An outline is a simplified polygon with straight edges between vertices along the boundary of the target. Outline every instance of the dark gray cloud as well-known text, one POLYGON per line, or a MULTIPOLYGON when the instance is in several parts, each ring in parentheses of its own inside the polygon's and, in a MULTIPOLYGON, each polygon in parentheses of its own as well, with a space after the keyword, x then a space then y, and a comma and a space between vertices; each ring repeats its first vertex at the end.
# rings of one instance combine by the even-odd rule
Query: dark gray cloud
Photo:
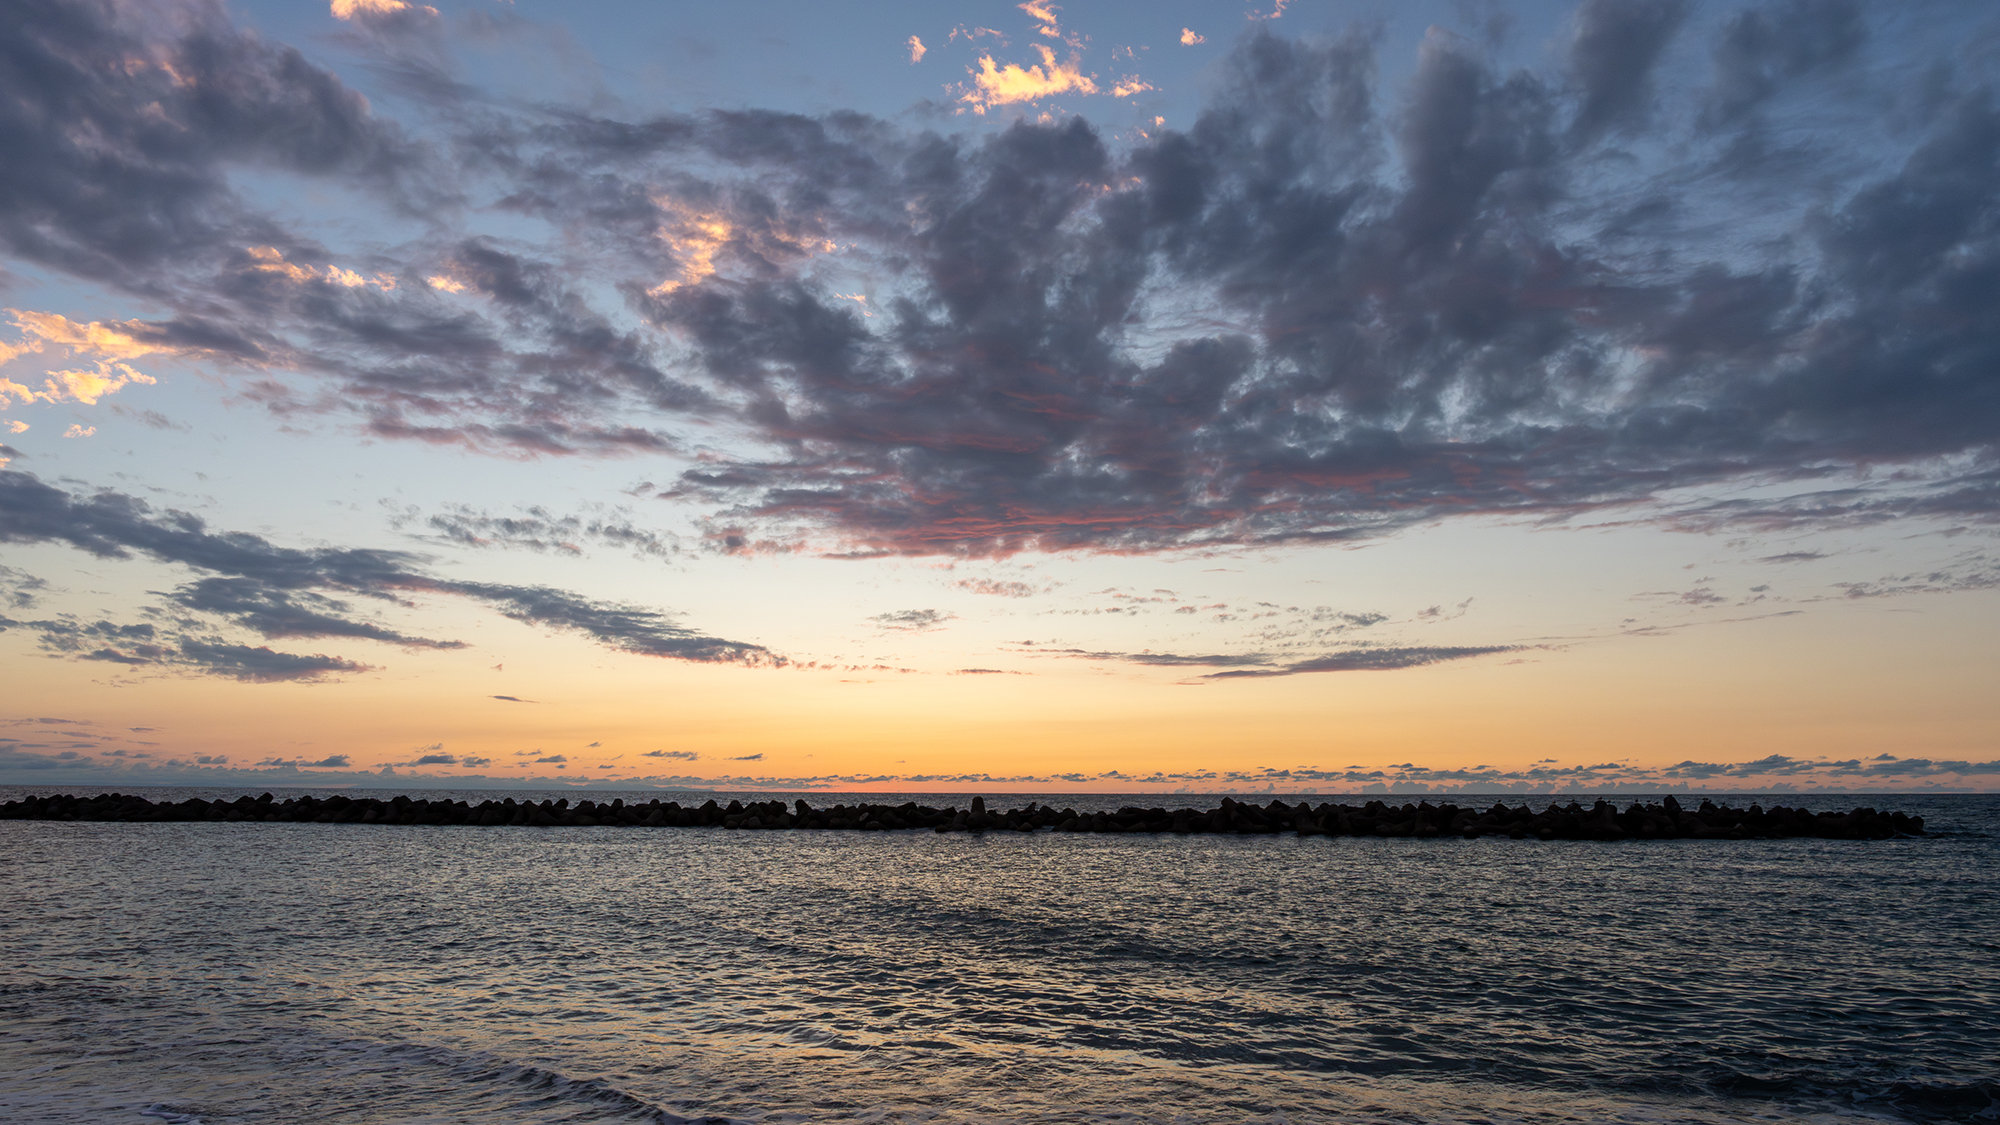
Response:
POLYGON ((41 594, 48 590, 49 584, 44 579, 12 567, 0 565, 0 607, 17 610, 33 608, 41 594))
POLYGON ((1713 128, 1736 124, 1779 93, 1785 84, 1811 74, 1834 69, 1854 58, 1868 36, 1855 0, 1792 0, 1788 2, 1741 10, 1726 21, 1713 47, 1714 80, 1701 112, 1701 124, 1713 128))
POLYGON ((1152 666, 1192 666, 1205 667, 1268 664, 1271 659, 1268 655, 1255 653, 1232 655, 1218 654, 1198 655, 1144 652, 1140 653, 1095 652, 1078 649, 1046 650, 1048 654, 1093 660, 1126 662, 1152 666))
POLYGON ((1227 654, 1198 654, 1099 652, 1076 649, 1044 649, 1030 650, 1045 655, 1166 667, 1217 667, 1229 670, 1201 675, 1200 679, 1213 680, 1278 677, 1309 673, 1394 670, 1517 650, 1522 646, 1475 646, 1469 647, 1415 646, 1401 647, 1388 646, 1352 649, 1301 660, 1286 661, 1267 653, 1227 654))
POLYGON ((305 590, 276 590, 259 578, 233 577, 211 577, 185 585, 165 595, 172 604, 186 610, 219 616, 271 639, 290 638, 355 637, 415 648, 452 649, 464 647, 463 642, 434 640, 412 636, 348 616, 352 604, 305 590))
POLYGON ((638 654, 694 661, 762 665, 784 664, 785 660, 761 646, 706 636, 677 625, 669 614, 639 606, 594 601, 554 588, 463 582, 434 582, 423 588, 482 600, 507 616, 526 623, 584 633, 608 647, 638 654))
POLYGON ((0 628, 23 626, 38 630, 43 648, 92 660, 129 665, 179 665, 256 682, 321 678, 335 673, 364 671, 367 666, 340 657, 295 655, 239 644, 200 631, 204 622, 219 621, 272 638, 359 638, 412 647, 457 649, 462 643, 413 637, 352 616, 352 604, 318 591, 342 592, 386 605, 405 602, 414 594, 450 595, 479 601, 518 621, 588 635, 605 646, 638 654, 696 661, 771 665, 785 662, 760 646, 710 637, 680 626, 668 614, 644 607, 598 602, 555 588, 444 580, 425 571, 422 558, 404 552, 331 548, 289 549, 247 533, 210 531, 202 520, 185 512, 156 511, 139 499, 107 489, 85 498, 48 485, 30 474, 0 469, 0 542, 60 542, 108 559, 140 555, 212 574, 171 591, 161 621, 130 624, 62 618, 24 622, 0 617, 0 628))
POLYGON ((868 619, 886 629, 906 631, 922 631, 935 628, 955 618, 954 614, 934 609, 893 611, 873 616, 868 619))
POLYGON ((338 673, 357 673, 369 670, 369 666, 342 658, 320 654, 304 655, 274 651, 270 648, 188 638, 180 642, 179 655, 206 672, 249 682, 264 683, 322 679, 338 673))
MULTIPOLYGON (((166 296, 174 279, 217 268, 233 247, 266 242, 306 249, 242 203, 224 171, 231 166, 351 179, 375 187, 385 199, 408 200, 426 159, 394 123, 373 116, 364 98, 294 49, 234 28, 219 3, 193 2, 153 8, 84 1, 28 4, 10 12, 10 32, 0 50, 0 129, 9 156, 0 174, 0 243, 16 258, 71 274, 166 296)), ((224 328, 217 336, 218 350, 262 351, 252 340, 224 328)))
POLYGON ((508 548, 580 556, 586 544, 625 550, 639 557, 670 558, 687 552, 675 536, 635 525, 627 512, 589 516, 556 514, 541 507, 528 507, 516 515, 502 516, 460 505, 426 517, 414 510, 399 514, 391 522, 398 527, 421 526, 425 533, 462 546, 508 548))
MULTIPOLYGON (((1965 519, 1991 520, 2000 356, 2000 109, 1980 67, 1933 67, 1920 93, 1897 94, 1924 65, 1907 34, 1848 0, 1798 0, 1722 13, 1696 30, 1676 0, 1590 0, 1577 10, 1565 52, 1548 67, 1501 71, 1476 43, 1439 30, 1413 45, 1370 32, 1297 42, 1254 29, 1216 69, 1209 99, 1190 125, 1115 144, 1082 117, 950 135, 847 113, 701 112, 625 120, 573 108, 512 106, 465 86, 445 21, 415 10, 351 23, 344 40, 420 108, 423 143, 296 52, 236 30, 212 4, 169 20, 135 8, 51 0, 0 51, 10 163, 0 178, 0 242, 13 259, 145 295, 169 312, 128 329, 142 340, 270 374, 255 390, 274 410, 354 410, 373 434, 522 455, 671 455, 690 466, 650 491, 703 509, 710 549, 809 545, 849 557, 1355 539, 1449 516, 1525 512, 1552 518, 1724 482, 1809 480, 1888 463, 1971 475, 1954 496, 1965 519), (247 206, 228 179, 240 167, 283 169, 427 219, 429 233, 395 250, 344 257, 247 206), (456 201, 478 197, 554 231, 544 242, 493 237, 456 201), (1676 51, 1712 62, 1701 88, 1669 83, 1676 51), (1394 87, 1379 78, 1378 54, 1415 50, 1416 67, 1394 87), (399 284, 336 284, 335 267, 399 284)), ((631 639, 635 650, 734 659, 656 619, 570 605, 550 591, 459 590, 527 620, 631 639)), ((565 516, 439 514, 432 534, 557 552, 577 543, 565 516)), ((358 619, 309 598, 256 594, 217 611, 308 637, 358 619)), ((262 565, 410 572, 392 551, 257 562, 262 565)), ((586 523, 584 537, 646 553, 673 545, 586 523)), ((271 588, 356 593, 385 586, 314 580, 271 588)), ((1946 512, 1883 504, 1847 515, 1897 519, 1946 512)), ((1757 513, 1695 504, 1717 522, 1757 513)))
POLYGON ((1395 670, 1518 650, 1519 646, 1415 646, 1360 649, 1331 654, 1267 669, 1238 669, 1208 674, 1202 678, 1209 679, 1285 676, 1310 673, 1395 670))
POLYGON ((1648 114, 1654 68, 1670 39, 1678 30, 1688 12, 1687 0, 1585 0, 1576 13, 1568 63, 1579 101, 1571 127, 1572 137, 1589 142, 1614 128, 1642 126, 1648 114))

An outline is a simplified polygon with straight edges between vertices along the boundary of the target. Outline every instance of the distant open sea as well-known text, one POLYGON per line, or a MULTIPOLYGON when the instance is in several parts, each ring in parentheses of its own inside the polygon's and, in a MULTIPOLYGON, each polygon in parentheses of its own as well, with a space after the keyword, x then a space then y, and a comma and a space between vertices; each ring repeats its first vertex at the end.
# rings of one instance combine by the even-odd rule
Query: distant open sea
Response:
MULTIPOLYGON (((488 828, 251 823, 0 823, 0 1120, 10 1122, 537 1123, 724 1119, 733 1122, 1720 1122, 2000 1120, 2000 796, 1739 794, 1730 802, 1895 809, 1925 816, 1932 837, 1873 842, 1804 839, 1622 843, 1264 836, 488 828)), ((987 795, 991 807, 1214 806, 1211 796, 987 795)), ((154 800, 257 791, 144 790, 154 800)), ((906 796, 804 794, 813 805, 906 796)), ((589 792, 592 798, 690 799, 688 794, 589 792)), ((76 787, 0 787, 0 801, 60 790, 76 787)), ((964 808, 969 794, 906 798, 964 808)), ((1463 807, 1524 798, 1449 796, 1463 807)), ((474 801, 503 794, 409 790, 474 801)))

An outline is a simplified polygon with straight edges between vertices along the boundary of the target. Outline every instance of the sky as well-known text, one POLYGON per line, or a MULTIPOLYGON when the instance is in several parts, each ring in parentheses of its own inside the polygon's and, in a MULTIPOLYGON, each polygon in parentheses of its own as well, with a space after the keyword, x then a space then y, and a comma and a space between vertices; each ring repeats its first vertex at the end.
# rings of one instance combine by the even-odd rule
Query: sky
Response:
POLYGON ((1723 2, 801 3, 5 0, 0 110, 0 783, 542 786, 1162 792, 1973 790, 2000 784, 2000 11, 1985 3, 1723 2))

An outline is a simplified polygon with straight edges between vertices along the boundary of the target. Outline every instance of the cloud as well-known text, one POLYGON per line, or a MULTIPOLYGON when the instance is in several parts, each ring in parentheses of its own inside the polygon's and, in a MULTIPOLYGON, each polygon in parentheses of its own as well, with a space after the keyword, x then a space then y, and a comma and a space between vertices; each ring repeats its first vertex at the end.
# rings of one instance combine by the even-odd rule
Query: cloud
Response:
POLYGON ((906 631, 923 631, 935 628, 951 620, 957 619, 955 615, 935 609, 923 609, 888 612, 874 616, 868 619, 887 629, 906 631))
POLYGON ((1200 680, 1263 678, 1325 672, 1397 670, 1503 652, 1518 651, 1523 646, 1481 646, 1459 647, 1427 646, 1383 646, 1348 650, 1297 661, 1284 661, 1268 653, 1214 654, 1138 653, 1073 649, 1050 649, 1030 650, 1042 655, 1163 667, 1219 667, 1231 670, 1201 675, 1200 680))
POLYGON ((489 697, 496 700, 519 703, 533 703, 538 701, 528 700, 509 695, 494 695, 489 697))
POLYGON ((9 88, 35 92, 0 109, 0 130, 10 137, 10 161, 0 180, 0 244, 13 256, 76 276, 169 296, 178 276, 201 276, 245 244, 278 233, 231 189, 221 168, 225 161, 308 175, 349 174, 386 186, 416 155, 395 126, 374 118, 364 99, 291 48, 233 28, 219 5, 174 5, 170 15, 116 6, 57 1, 22 12, 1 68, 9 88))
MULTIPOLYGON (((1291 41, 1260 20, 1215 67, 1210 92, 1187 128, 1114 136, 1079 115, 977 127, 952 136, 839 110, 813 116, 742 110, 618 117, 599 107, 522 107, 464 85, 433 13, 396 4, 348 5, 341 39, 406 94, 423 141, 296 51, 236 28, 220 6, 150 9, 55 0, 26 9, 0 77, 19 96, 1 107, 0 247, 9 262, 147 303, 156 319, 48 322, 51 333, 109 349, 63 369, 93 374, 137 346, 205 357, 253 379, 260 402, 296 416, 335 411, 382 440, 425 441, 504 457, 631 456, 678 462, 651 495, 696 509, 712 550, 813 550, 851 558, 1356 541, 1447 518, 1504 515, 1557 521, 1617 507, 1691 529, 1995 518, 2000 406, 1988 390, 2000 336, 1990 317, 2000 268, 2000 105, 1974 72, 1891 24, 1872 33, 1852 0, 1799 0, 1750 8, 1703 28, 1672 0, 1585 3, 1548 63, 1505 70, 1447 31, 1401 42, 1376 29, 1291 41), (356 206, 414 219, 428 233, 399 247, 344 253, 252 206, 232 178, 247 168, 294 177, 356 206), (1816 491, 1811 499, 1716 503, 1712 491, 1745 483, 1816 491), (1656 78, 1680 54, 1711 60, 1705 85, 1676 87, 1656 78), (844 266, 865 262, 873 282, 863 309, 844 266), (711 448, 683 445, 687 432, 728 433, 711 448)), ((677 635, 670 620, 585 613, 524 591, 460 588, 428 574, 411 592, 449 592, 656 655, 752 661, 762 649, 677 635)), ((959 105, 974 110, 1119 88, 1084 71, 1049 7, 1030 67, 983 54, 959 105)), ((430 533, 551 552, 583 544, 554 516, 507 539, 498 515, 460 512, 430 533)), ((329 598, 376 596, 347 585, 305 585, 329 598)))
POLYGON ((257 683, 325 681, 341 673, 357 673, 370 670, 369 665, 322 654, 308 656, 275 651, 267 647, 229 643, 215 636, 175 635, 149 622, 121 624, 106 620, 84 622, 69 618, 23 621, 0 617, 0 631, 18 627, 36 631, 42 649, 81 660, 125 666, 186 670, 257 683))
POLYGON ((1183 27, 1178 41, 1183 45, 1190 46, 1206 43, 1205 37, 1194 33, 1191 29, 1183 27))
MULTIPOLYGON (((599 785, 765 791, 966 790, 1235 793, 1627 793, 1700 792, 1742 794, 1892 792, 1898 790, 1990 790, 2000 776, 2000 761, 1912 758, 1883 754, 1868 758, 1799 757, 1773 754, 1749 761, 1709 762, 1694 760, 1651 766, 1612 761, 1565 767, 1552 759, 1514 768, 1489 765, 1441 768, 1410 762, 1381 766, 1265 765, 1234 769, 1138 767, 1105 771, 995 774, 975 770, 933 774, 729 775, 642 775, 593 779, 599 785)), ((43 777, 90 778, 89 784, 267 785, 286 773, 295 785, 302 768, 350 770, 348 755, 338 755, 316 762, 269 758, 249 768, 176 759, 164 761, 96 760, 75 751, 49 752, 0 744, 0 771, 43 777)), ((380 771, 311 775, 317 783, 381 784, 380 771)), ((489 778, 517 788, 545 785, 554 778, 489 778)), ((463 785, 465 774, 432 775, 440 784, 463 785)), ((392 775, 420 785, 423 775, 392 775)))
POLYGON ((737 761, 755 761, 762 760, 765 755, 761 753, 749 755, 732 757, 728 760, 737 761))
POLYGON ((568 762, 567 756, 558 754, 537 757, 533 760, 537 763, 564 763, 568 762))
POLYGON ((1776 98, 1788 84, 1805 77, 1832 71, 1855 59, 1868 36, 1855 0, 1795 0, 1791 2, 1751 7, 1737 13, 1725 23, 1712 48, 1714 79, 1701 110, 1701 124, 1713 130, 1742 124, 1761 107, 1776 98))
POLYGON ((907 41, 910 63, 914 65, 922 60, 928 50, 917 35, 911 35, 907 41))
POLYGON ((1045 591, 1026 583, 1018 581, 976 578, 955 581, 953 585, 974 594, 1015 598, 1024 598, 1034 596, 1045 591))
POLYGON ((417 766, 432 765, 456 765, 460 763, 457 755, 442 753, 423 755, 410 764, 417 766))
POLYGON ((1291 663, 1273 669, 1239 669, 1207 674, 1203 679, 1223 679, 1298 675, 1307 673, 1395 670, 1518 650, 1520 646, 1477 646, 1455 647, 1417 646, 1396 648, 1358 649, 1291 663))
POLYGON ((1024 67, 1014 63, 997 64, 990 54, 979 57, 977 70, 971 71, 973 87, 961 94, 959 99, 981 115, 996 106, 1036 101, 1062 93, 1095 94, 1099 92, 1093 76, 1081 73, 1081 57, 1073 53, 1065 62, 1057 63, 1053 49, 1033 43, 1030 47, 1041 56, 1042 62, 1024 67))
MULTIPOLYGON (((31 474, 0 469, 0 542, 63 542, 102 558, 124 558, 136 553, 211 574, 168 592, 167 600, 181 610, 274 638, 360 638, 416 648, 458 648, 461 643, 414 637, 352 616, 350 603, 317 592, 323 588, 391 605, 417 593, 472 599, 522 623, 581 633, 614 650, 675 659, 767 666, 786 662, 762 647, 710 637, 681 627, 666 613, 643 607, 594 601, 555 588, 446 580, 425 572, 418 557, 401 551, 283 548, 248 533, 211 533, 199 518, 180 512, 155 513, 144 501, 106 489, 86 499, 45 484, 31 474)), ((323 679, 336 673, 359 673, 369 666, 339 657, 293 655, 186 631, 172 636, 151 624, 0 621, 0 627, 25 624, 41 631, 44 647, 74 653, 101 639, 114 643, 83 657, 117 663, 178 665, 253 682, 323 679)))
POLYGON ((460 759, 459 765, 464 768, 486 768, 492 765, 492 758, 467 756, 460 759))
POLYGON ((681 751, 657 750, 646 752, 641 756, 686 761, 695 761, 700 759, 700 754, 695 752, 681 751))
POLYGON ((101 399, 132 384, 152 385, 158 381, 122 361, 169 349, 166 344, 140 338, 152 334, 146 326, 136 321, 111 326, 96 321, 81 325, 58 314, 7 309, 15 324, 24 334, 24 343, 18 346, 0 345, 0 362, 31 352, 61 350, 68 359, 84 359, 93 365, 88 369, 62 369, 49 371, 39 391, 0 377, 0 407, 10 402, 96 405, 101 399))
POLYGON ((583 555, 582 542, 629 551, 633 556, 666 559, 691 553, 672 535, 636 526, 623 511, 589 517, 554 513, 536 505, 522 510, 517 516, 499 516, 463 505, 453 505, 445 511, 425 517, 416 508, 394 514, 392 524, 400 528, 417 524, 446 542, 466 547, 497 547, 573 556, 583 555))
POLYGON ((1586 0, 1575 13, 1568 59, 1569 72, 1581 98, 1571 125, 1571 136, 1585 143, 1615 128, 1633 128, 1643 125, 1651 95, 1651 74, 1663 50, 1685 20, 1689 8, 1685 0, 1586 0))
POLYGON ((49 583, 44 579, 15 568, 0 564, 0 608, 17 609, 26 609, 34 607, 42 594, 49 590, 49 583))
POLYGON ((189 663, 211 674, 257 683, 321 681, 340 673, 358 673, 371 670, 370 666, 342 658, 322 654, 306 655, 278 652, 267 647, 232 644, 209 640, 183 639, 178 654, 189 663))

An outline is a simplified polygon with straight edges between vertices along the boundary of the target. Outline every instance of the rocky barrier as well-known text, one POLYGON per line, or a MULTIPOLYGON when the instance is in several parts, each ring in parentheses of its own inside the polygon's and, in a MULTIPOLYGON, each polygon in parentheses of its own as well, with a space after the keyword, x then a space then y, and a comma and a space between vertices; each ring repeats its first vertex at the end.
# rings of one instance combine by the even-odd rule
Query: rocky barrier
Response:
POLYGON ((865 804, 813 808, 807 801, 708 802, 694 807, 656 800, 647 803, 489 800, 482 802, 344 796, 275 800, 271 794, 225 801, 152 802, 140 796, 113 794, 33 797, 0 805, 0 818, 77 821, 247 821, 500 827, 590 827, 859 830, 1116 832, 1421 837, 1502 835, 1515 839, 1563 840, 1730 839, 1809 837, 1837 839, 1883 839, 1924 834, 1924 818, 1861 807, 1842 813, 1786 807, 1736 809, 1704 801, 1691 812, 1671 796, 1656 804, 1633 803, 1623 811, 1601 799, 1588 809, 1574 802, 1540 811, 1499 803, 1485 809, 1428 803, 1392 805, 1376 799, 1360 805, 1270 802, 1261 806, 1225 798, 1211 810, 1125 807, 1113 812, 1079 812, 1034 804, 995 813, 977 796, 968 808, 865 804))

